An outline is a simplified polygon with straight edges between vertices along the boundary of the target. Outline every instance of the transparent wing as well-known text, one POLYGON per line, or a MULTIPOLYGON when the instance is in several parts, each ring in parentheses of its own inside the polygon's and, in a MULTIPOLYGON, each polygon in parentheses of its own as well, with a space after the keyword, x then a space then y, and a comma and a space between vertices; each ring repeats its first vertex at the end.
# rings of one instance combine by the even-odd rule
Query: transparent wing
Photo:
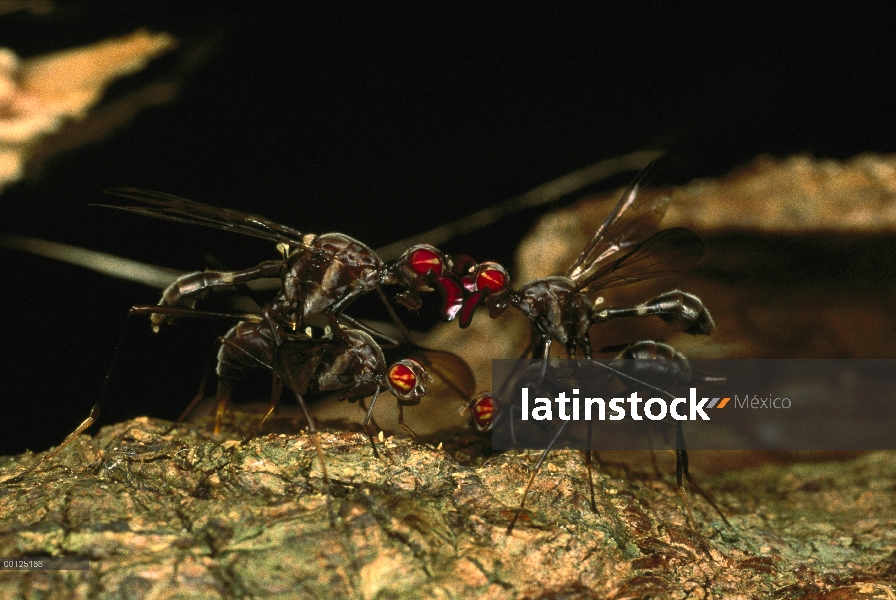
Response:
POLYGON ((664 276, 687 272, 699 263, 705 251, 704 245, 700 237, 688 229, 680 228, 671 228, 658 233, 631 249, 624 255, 594 271, 586 278, 577 281, 576 291, 586 292, 610 288, 664 276))
POLYGON ((613 209, 565 274, 576 282, 589 278, 594 271, 600 270, 600 265, 611 257, 640 243, 649 235, 656 231, 671 199, 667 196, 647 195, 640 194, 641 184, 655 167, 656 160, 639 173, 634 182, 626 189, 613 209))
POLYGON ((285 243, 295 247, 303 245, 303 233, 288 226, 278 224, 263 217, 231 209, 219 208, 165 193, 134 188, 113 188, 105 191, 106 194, 144 203, 151 206, 122 206, 101 204, 95 205, 126 211, 157 218, 221 229, 272 241, 285 243))

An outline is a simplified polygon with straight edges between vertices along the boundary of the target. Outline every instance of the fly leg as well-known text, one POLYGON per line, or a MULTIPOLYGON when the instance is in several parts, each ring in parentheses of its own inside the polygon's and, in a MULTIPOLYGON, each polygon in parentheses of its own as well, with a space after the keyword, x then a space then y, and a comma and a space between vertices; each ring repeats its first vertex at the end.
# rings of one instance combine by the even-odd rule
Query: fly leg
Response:
POLYGON ((585 461, 588 477, 589 488, 591 508, 594 513, 597 513, 597 509, 595 499, 592 462, 592 422, 588 423, 586 438, 585 461))
POLYGON ((538 473, 548 454, 555 444, 569 423, 569 421, 565 421, 558 430, 554 437, 542 453, 532 471, 525 487, 521 499, 520 504, 515 513, 513 518, 506 531, 507 536, 511 534, 514 527, 524 509, 525 503, 530 489, 538 473))
POLYGON ((415 432, 407 425, 404 422, 403 406, 399 401, 398 406, 398 425, 402 427, 406 431, 409 433, 413 440, 417 440, 417 436, 415 432))
POLYGON ((30 466, 16 476, 0 482, 4 484, 11 483, 18 483, 35 470, 40 465, 50 460, 66 447, 79 435, 93 424, 99 418, 100 405, 98 403, 93 406, 89 415, 75 430, 71 432, 59 446, 36 461, 30 466))
MULTIPOLYGON (((180 277, 164 290, 162 297, 159 303, 159 307, 179 307, 193 308, 198 295, 207 290, 217 288, 238 285, 257 279, 280 276, 283 268, 283 261, 265 261, 252 268, 240 271, 204 271, 186 274, 180 277)), ((160 311, 152 314, 151 321, 154 331, 158 331, 160 327, 166 320, 170 321, 170 314, 160 311)))
POLYGON ((673 290, 660 295, 635 307, 627 308, 596 308, 591 312, 590 321, 591 325, 619 318, 657 316, 675 329, 693 335, 709 335, 714 330, 715 325, 709 312, 698 297, 679 290, 673 290))
POLYGON ((371 425, 373 410, 381 389, 377 387, 364 420, 362 426, 370 441, 373 452, 375 458, 379 458, 379 453, 376 447, 372 430, 371 425))
POLYGON ((238 380, 247 369, 263 366, 273 370, 275 349, 277 337, 271 333, 267 323, 240 322, 221 338, 221 345, 218 352, 218 362, 216 370, 218 381, 214 434, 219 434, 225 411, 232 395, 233 383, 238 380))
POLYGON ((101 406, 108 396, 110 385, 118 371, 123 350, 125 337, 127 335, 132 316, 141 312, 134 307, 129 312, 123 328, 115 347, 111 364, 101 384, 98 402, 94 404, 89 414, 63 441, 59 446, 36 461, 19 474, 1 483, 17 483, 21 481, 38 467, 53 458, 66 447, 79 435, 95 423, 99 416, 101 406))
MULTIPOLYGON (((707 501, 720 517, 727 526, 733 530, 734 528, 711 497, 698 485, 693 475, 689 472, 688 463, 688 456, 683 435, 682 426, 681 421, 677 422, 676 437, 676 481, 680 496, 684 494, 683 477, 686 478, 690 485, 707 501)), ((688 511, 690 514, 690 509, 688 505, 688 511)))
POLYGON ((540 385, 544 380, 546 373, 549 357, 550 347, 552 343, 552 339, 549 336, 544 338, 544 347, 542 359, 542 365, 539 377, 538 384, 540 385))
MULTIPOLYGON (((275 380, 279 377, 285 378, 287 383, 292 390, 308 424, 308 431, 312 439, 321 467, 322 478, 324 483, 327 508, 331 527, 335 524, 335 516, 332 505, 330 484, 327 471, 325 456, 320 441, 320 437, 301 391, 305 389, 299 382, 294 369, 285 369, 279 370, 274 368, 281 347, 280 340, 269 312, 265 310, 265 327, 257 328, 258 336, 249 335, 246 339, 250 339, 258 342, 257 349, 265 348, 263 339, 269 341, 272 353, 269 363, 274 371, 275 380), (273 337, 267 337, 267 333, 273 337)), ((280 386, 275 384, 272 390, 271 406, 264 418, 271 414, 278 401, 280 386)))
MULTIPOLYGON (((359 405, 364 413, 367 414, 368 412, 368 407, 365 400, 363 398, 359 400, 359 405)), ((371 415, 370 421, 374 430, 378 431, 382 431, 382 429, 371 415)))
POLYGON ((208 376, 211 369, 211 365, 215 359, 217 352, 217 345, 223 343, 223 337, 218 337, 215 347, 213 346, 205 367, 199 389, 194 397, 174 423, 166 430, 165 434, 170 434, 173 429, 183 422, 194 409, 199 402, 206 397, 206 392, 208 381, 208 376))

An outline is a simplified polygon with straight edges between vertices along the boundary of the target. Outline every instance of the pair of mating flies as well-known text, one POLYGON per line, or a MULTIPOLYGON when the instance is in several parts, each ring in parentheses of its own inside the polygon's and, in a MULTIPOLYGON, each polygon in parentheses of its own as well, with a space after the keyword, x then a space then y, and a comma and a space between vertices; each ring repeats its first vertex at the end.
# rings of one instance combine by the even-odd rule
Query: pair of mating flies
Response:
MULTIPOLYGON (((345 311, 359 296, 374 291, 385 299, 381 285, 397 285, 404 289, 394 299, 412 311, 422 305, 421 293, 438 289, 442 296, 442 316, 467 328, 477 307, 483 304, 494 319, 510 306, 522 312, 532 324, 532 356, 543 358, 540 379, 544 379, 551 343, 561 343, 571 358, 580 352, 591 360, 590 328, 594 325, 618 318, 657 316, 677 330, 693 334, 709 334, 715 325, 698 297, 674 289, 635 307, 603 307, 601 298, 592 303, 588 295, 613 287, 688 271, 699 262, 705 250, 699 236, 683 228, 669 229, 651 236, 664 214, 670 198, 639 195, 639 179, 631 185, 564 275, 537 279, 514 289, 507 272, 499 263, 478 263, 466 256, 450 257, 429 244, 413 246, 394 262, 386 264, 366 245, 343 234, 310 235, 255 215, 206 205, 163 193, 123 188, 108 193, 134 201, 137 205, 110 207, 153 217, 232 231, 276 242, 282 257, 241 271, 210 270, 182 276, 166 289, 158 306, 135 306, 131 313, 150 313, 154 330, 177 317, 220 317, 239 321, 221 338, 217 358, 218 391, 215 430, 219 428, 233 385, 247 369, 262 366, 275 375, 269 416, 278 401, 283 381, 293 390, 317 444, 316 431, 303 396, 325 392, 341 392, 341 399, 363 399, 373 394, 362 425, 377 455, 371 423, 374 406, 381 391, 388 389, 398 400, 399 424, 413 434, 403 421, 403 406, 418 404, 430 379, 422 363, 407 358, 387 367, 381 346, 399 346, 400 342, 348 316, 345 311), (273 300, 255 314, 200 311, 194 308, 198 296, 217 289, 243 287, 251 281, 274 277, 282 282, 273 300), (319 338, 306 333, 306 326, 323 321, 329 325, 329 333, 319 338)), ((495 399, 489 392, 471 399, 469 408, 476 427, 484 431, 490 429, 495 399)), ((664 359, 681 357, 666 346, 641 342, 630 348, 628 357, 664 359)), ((54 451, 13 479, 20 480, 94 422, 97 409, 54 451)), ((678 456, 678 484, 688 467, 682 443, 678 456)), ((618 372, 623 377, 639 383, 638 378, 618 372)), ((322 466, 324 453, 317 447, 322 466)))

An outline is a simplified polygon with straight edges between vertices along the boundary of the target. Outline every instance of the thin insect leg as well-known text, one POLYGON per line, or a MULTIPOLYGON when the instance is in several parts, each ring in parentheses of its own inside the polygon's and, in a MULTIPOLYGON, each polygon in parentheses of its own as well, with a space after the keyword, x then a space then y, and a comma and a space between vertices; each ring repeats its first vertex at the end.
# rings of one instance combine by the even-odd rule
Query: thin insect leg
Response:
POLYGON ((726 517, 718 506, 714 501, 697 483, 692 474, 689 473, 687 469, 685 469, 685 475, 690 485, 708 502, 721 518, 726 525, 733 530, 736 530, 726 517))
POLYGON ((518 444, 512 411, 514 407, 509 406, 507 415, 509 420, 510 429, 511 435, 511 440, 514 447, 518 447, 518 444))
POLYGON ((165 432, 167 436, 175 427, 184 422, 187 416, 193 411, 196 406, 205 396, 207 388, 208 375, 212 368, 211 366, 217 353, 217 344, 224 344, 224 337, 218 337, 216 341, 216 345, 213 345, 205 367, 199 389, 194 397, 185 409, 177 419, 165 432))
POLYGON ((268 418, 273 412, 279 402, 282 391, 282 380, 277 376, 273 366, 266 363, 243 348, 234 342, 223 337, 219 337, 218 340, 221 344, 241 353, 254 361, 260 366, 272 371, 272 394, 270 406, 267 412, 249 435, 244 438, 243 443, 256 436, 268 418))
POLYGON ((653 445, 653 437, 651 433, 653 429, 651 426, 647 430, 647 438, 649 453, 650 451, 651 462, 654 472, 655 477, 662 481, 663 477, 662 473, 659 467, 657 457, 656 451, 653 445))
POLYGON ((326 503, 331 527, 335 525, 335 516, 331 500, 332 494, 326 466, 326 461, 320 441, 319 435, 315 427, 314 422, 301 395, 297 392, 294 393, 300 406, 309 425, 309 429, 321 467, 322 474, 325 490, 326 503))
POLYGON ((543 336, 544 345, 542 361, 542 365, 538 381, 538 385, 541 385, 543 382, 546 374, 549 358, 549 352, 552 340, 550 336, 543 336))
POLYGON ((75 430, 71 432, 59 446, 38 460, 19 474, 0 483, 18 483, 31 473, 40 465, 50 460, 54 457, 74 440, 79 435, 93 424, 98 419, 100 409, 99 402, 93 406, 89 415, 75 430))
MULTIPOLYGON (((365 399, 361 398, 359 401, 359 405, 366 416, 368 409, 365 399)), ((381 431, 382 429, 371 415, 370 423, 371 422, 373 428, 378 431, 381 431)))
POLYGON ((662 394, 670 399, 675 399, 674 395, 668 391, 641 380, 629 374, 608 365, 595 360, 588 356, 585 358, 592 364, 610 372, 623 379, 653 390, 662 394))
POLYGON ((427 372, 434 376, 439 378, 458 398, 465 402, 469 399, 466 393, 455 384, 450 375, 450 373, 446 373, 442 368, 431 361, 425 361, 424 368, 425 366, 427 372))
POLYGON ((682 501, 685 507, 688 520, 690 525, 697 536, 701 546, 705 553, 713 560, 711 548, 706 540, 699 530, 696 523, 692 510, 690 500, 683 485, 683 475, 688 469, 688 461, 687 452, 685 448, 682 428, 679 422, 676 433, 676 478, 678 494, 682 501))
POLYGON ((586 438, 585 460, 588 477, 591 507, 593 512, 597 513, 594 488, 592 462, 592 422, 589 422, 587 429, 586 438))
POLYGON ((412 341, 412 336, 398 316, 379 284, 377 284, 376 289, 377 293, 384 304, 391 318, 396 325, 406 341, 412 341))
POLYGON ((408 426, 404 423, 403 406, 401 403, 398 403, 398 425, 400 426, 411 435, 412 439, 416 440, 417 436, 415 432, 408 426))
MULTIPOLYGON (((254 323, 259 323, 266 319, 273 332, 273 325, 268 314, 261 315, 249 313, 234 313, 211 311, 205 311, 188 308, 153 305, 137 305, 130 309, 129 316, 135 314, 162 314, 172 316, 184 316, 204 318, 225 318, 254 323)), ((214 434, 219 436, 224 414, 231 395, 231 383, 219 377, 217 392, 217 402, 215 416, 214 434)), ((198 394, 191 402, 176 423, 181 422, 201 398, 198 394)), ((199 393, 202 394, 204 389, 206 373, 199 393)), ((155 326, 156 331, 159 326, 155 326)), ((276 340, 276 331, 274 335, 276 340)))
POLYGON ((223 422, 223 418, 232 395, 232 384, 229 378, 220 377, 218 381, 216 399, 215 422, 213 432, 216 436, 220 434, 221 427, 223 422))
POLYGON ((372 420, 372 416, 374 407, 381 390, 378 386, 372 398, 371 403, 364 420, 362 426, 370 441, 373 451, 374 457, 379 459, 379 454, 376 446, 370 424, 372 420))
POLYGON ((533 469, 528 480, 523 492, 520 504, 516 511, 512 520, 505 534, 510 535, 515 525, 523 510, 530 489, 540 469, 548 454, 555 444, 567 426, 569 425, 570 421, 565 421, 543 452, 533 469))
MULTIPOLYGON (((321 467, 325 490, 327 508, 331 526, 336 523, 331 500, 331 489, 326 466, 326 462, 319 436, 312 417, 294 379, 293 371, 287 369, 284 374, 288 380, 300 407, 308 423, 309 429, 321 467)), ((271 331, 274 348, 274 358, 275 362, 281 344, 277 329, 269 311, 265 310, 264 319, 271 331)))
POLYGON ((194 318, 222 318, 259 323, 263 320, 263 316, 255 313, 236 313, 200 310, 189 308, 152 305, 136 305, 130 309, 129 314, 162 314, 172 316, 182 316, 194 318))
MULTIPOLYGON (((276 371, 271 367, 272 375, 272 387, 270 404, 268 409, 257 425, 253 428, 252 432, 243 439, 242 444, 245 444, 259 433, 263 425, 273 412, 278 404, 282 393, 282 381, 277 375, 276 371)), ((252 356, 253 359, 258 360, 256 357, 252 356)), ((257 362, 264 364, 261 360, 257 362)), ((276 364, 276 356, 274 360, 276 364)), ((246 352, 247 355, 251 355, 246 352)))
MULTIPOLYGON (((331 488, 327 471, 325 456, 321 445, 320 438, 312 417, 294 379, 292 371, 287 369, 283 372, 287 379, 308 424, 308 430, 313 442, 320 464, 325 490, 327 508, 331 526, 335 525, 335 517, 331 500, 331 488)), ((269 315, 266 311, 265 317, 273 332, 274 354, 275 362, 280 345, 280 340, 269 315)), ((272 404, 278 399, 281 387, 275 384, 272 388, 272 404)), ((273 369, 272 365, 268 366, 273 369)))
POLYGON ((707 501, 721 518, 726 525, 734 531, 734 528, 711 497, 698 485, 695 479, 689 470, 688 457, 683 434, 681 422, 677 422, 676 445, 680 447, 681 455, 681 460, 677 452, 676 468, 677 474, 677 483, 679 488, 683 488, 682 473, 693 488, 707 501))
POLYGON ((344 314, 338 315, 338 320, 347 322, 351 327, 365 332, 373 337, 377 337, 385 341, 387 344, 381 344, 381 347, 396 347, 400 345, 399 341, 362 322, 344 314))
POLYGON ((57 448, 42 457, 20 474, 2 483, 16 483, 32 472, 40 465, 54 457, 67 446, 81 433, 88 428, 97 420, 102 403, 107 399, 111 381, 117 375, 123 350, 123 343, 128 330, 133 312, 129 312, 114 350, 111 364, 102 381, 99 394, 99 400, 92 408, 87 418, 71 433, 64 440, 57 448))

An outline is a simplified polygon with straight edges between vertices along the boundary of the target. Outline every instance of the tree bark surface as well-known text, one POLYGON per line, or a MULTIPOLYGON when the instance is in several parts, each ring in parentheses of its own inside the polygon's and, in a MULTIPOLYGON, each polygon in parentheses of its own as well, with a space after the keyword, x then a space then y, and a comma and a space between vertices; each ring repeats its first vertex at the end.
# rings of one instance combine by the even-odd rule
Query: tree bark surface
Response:
MULTIPOLYGON (((404 439, 385 438, 380 459, 374 459, 366 436, 351 432, 322 434, 335 522, 329 522, 327 497, 316 452, 309 435, 268 434, 248 441, 220 440, 195 425, 166 433, 169 423, 143 418, 104 428, 94 437, 82 435, 55 459, 20 483, 0 485, 0 556, 69 556, 90 558, 89 571, 0 571, 0 597, 294 598, 299 597, 370 598, 892 598, 896 585, 896 460, 891 452, 870 453, 840 461, 763 465, 700 478, 733 525, 729 528, 701 497, 690 495, 698 531, 690 525, 672 479, 622 463, 604 463, 595 470, 598 513, 591 512, 585 465, 580 452, 553 451, 536 479, 524 513, 510 536, 506 532, 537 454, 511 452, 491 456, 481 443, 461 434, 442 449, 404 439)), ((7 479, 35 460, 33 454, 1 459, 0 479, 7 479)), ((716 462, 726 461, 726 453, 714 453, 716 462)))

